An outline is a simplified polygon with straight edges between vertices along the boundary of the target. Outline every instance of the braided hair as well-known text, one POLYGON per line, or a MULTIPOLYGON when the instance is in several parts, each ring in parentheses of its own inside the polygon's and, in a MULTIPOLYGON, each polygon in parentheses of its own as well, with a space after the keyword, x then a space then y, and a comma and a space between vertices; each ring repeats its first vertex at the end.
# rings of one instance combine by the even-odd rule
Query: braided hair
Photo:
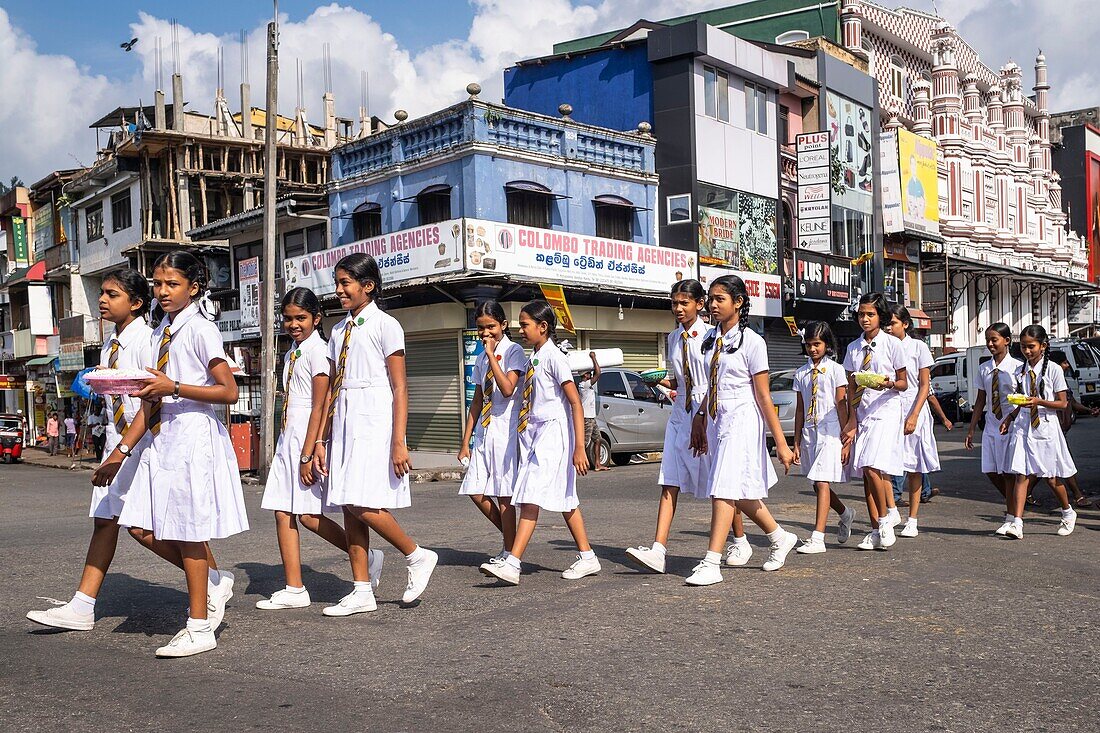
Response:
MULTIPOLYGON (((1049 361, 1049 337, 1044 327, 1038 324, 1033 324, 1023 329, 1020 334, 1020 340, 1026 337, 1036 340, 1044 347, 1042 360, 1039 369, 1039 380, 1037 386, 1037 394, 1032 395, 1041 399, 1043 394, 1046 374, 1049 361)), ((1026 359, 1020 370, 1021 383, 1028 368, 1026 359)), ((1021 384, 1018 391, 1024 392, 1021 384)))
MULTIPOLYGON (((743 301, 739 309, 738 325, 741 336, 741 340, 743 344, 744 332, 748 325, 748 318, 750 310, 750 301, 746 286, 743 280, 738 276, 730 274, 718 278, 711 284, 710 289, 721 288, 735 301, 739 298, 743 301)), ((715 327, 702 344, 702 352, 707 354, 714 345, 719 327, 716 323, 715 327)))

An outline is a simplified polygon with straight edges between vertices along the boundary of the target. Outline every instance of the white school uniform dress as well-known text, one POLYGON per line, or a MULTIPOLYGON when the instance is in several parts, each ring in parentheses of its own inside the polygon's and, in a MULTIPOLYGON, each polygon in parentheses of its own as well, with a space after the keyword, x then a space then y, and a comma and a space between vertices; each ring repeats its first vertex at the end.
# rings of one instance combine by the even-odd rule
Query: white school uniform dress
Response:
MULTIPOLYGON (((573 380, 568 360, 551 338, 537 351, 533 353, 528 363, 534 368, 533 388, 527 427, 519 436, 519 463, 513 498, 514 505, 533 504, 548 511, 568 512, 580 506, 575 486, 576 472, 573 462, 575 442, 570 405, 566 399, 562 385, 573 380)), ((526 382, 522 382, 519 389, 526 387, 526 382)))
POLYGON ((978 389, 984 392, 986 397, 985 410, 985 425, 982 433, 981 452, 981 472, 995 474, 1010 473, 1007 458, 1008 443, 1012 431, 1004 435, 1000 434, 1000 423, 1016 409, 1007 399, 1008 395, 1016 391, 1016 372, 1023 363, 1007 354, 998 365, 992 358, 979 366, 978 389), (1001 416, 997 417, 994 411, 993 392, 994 380, 997 380, 1001 416))
MULTIPOLYGON (((902 394, 896 390, 876 390, 868 388, 863 390, 861 401, 856 409, 857 429, 849 461, 852 474, 861 474, 864 468, 870 467, 894 476, 904 474, 903 449, 904 423, 902 394)), ((906 367, 906 353, 899 339, 881 330, 869 343, 863 335, 848 346, 843 366, 847 372, 856 372, 861 370, 865 354, 870 351, 871 360, 867 370, 893 379, 897 370, 906 367)))
MULTIPOLYGON (((288 512, 296 515, 320 513, 339 510, 327 504, 325 498, 324 480, 318 480, 312 485, 303 484, 300 477, 300 458, 303 453, 304 442, 312 412, 313 380, 316 375, 329 375, 328 346, 316 329, 309 337, 286 353, 282 372, 286 404, 286 423, 279 437, 261 504, 262 509, 288 512), (293 373, 290 369, 292 356, 294 360, 293 373)), ((275 417, 281 421, 281 414, 275 417)))
MULTIPOLYGON (((1007 472, 1019 475, 1032 475, 1044 478, 1060 477, 1067 478, 1075 475, 1077 470, 1071 456, 1061 427, 1059 411, 1047 407, 1039 406, 1039 425, 1032 428, 1030 408, 1021 408, 1011 427, 1007 450, 1007 472)), ((1052 400, 1057 393, 1068 389, 1063 370, 1058 364, 1047 362, 1045 373, 1041 372, 1042 363, 1031 368, 1025 361, 1017 368, 1016 375, 1019 391, 1029 396, 1036 396, 1041 399, 1052 400), (1035 390, 1032 389, 1029 370, 1035 371, 1035 390)))
POLYGON ((816 367, 811 360, 796 371, 793 380, 794 389, 801 395, 804 413, 800 453, 800 460, 803 474, 813 482, 843 483, 849 480, 849 471, 842 461, 842 430, 836 400, 837 389, 847 385, 847 376, 844 368, 830 357, 824 357, 816 367), (813 372, 817 370, 817 395, 813 396, 813 372))
POLYGON ((681 327, 668 334, 666 363, 670 366, 676 385, 676 394, 666 427, 658 483, 662 486, 678 487, 682 493, 705 499, 709 488, 704 469, 706 462, 703 457, 695 457, 690 447, 691 429, 694 416, 705 402, 708 383, 707 362, 701 348, 710 327, 698 319, 685 328, 681 327), (693 390, 688 392, 683 360, 686 349, 693 390))
POLYGON ((411 493, 408 473, 399 479, 395 474, 391 460, 393 425, 393 394, 386 362, 387 357, 405 349, 404 332, 397 320, 383 311, 372 301, 353 319, 350 313, 333 328, 328 347, 328 357, 334 369, 338 368, 345 330, 352 328, 342 381, 336 396, 328 459, 328 502, 335 506, 350 506, 372 509, 396 509, 411 506, 411 493))
MULTIPOLYGON (((769 488, 778 481, 767 447, 765 425, 755 398, 753 375, 769 370, 766 343, 753 329, 735 326, 722 336, 722 349, 718 359, 717 376, 708 387, 717 397, 716 416, 709 415, 709 404, 704 404, 703 409, 708 410, 707 431, 708 451, 706 455, 707 497, 734 500, 767 498, 769 488)), ((709 372, 717 341, 705 355, 709 372)), ((708 333, 708 339, 717 333, 713 327, 708 333)))
MULTIPOLYGON (((475 416, 474 443, 469 464, 460 489, 462 495, 482 495, 496 497, 512 497, 517 467, 518 446, 517 421, 522 402, 523 377, 527 360, 523 348, 505 335, 494 350, 503 373, 518 372, 521 376, 511 397, 505 397, 494 379, 488 425, 483 427, 481 414, 475 416)), ((475 360, 474 381, 484 389, 486 378, 490 370, 488 353, 484 352, 475 360)))
MULTIPOLYGON (((219 419, 214 405, 166 395, 161 402, 159 433, 152 436, 150 445, 142 454, 135 479, 118 524, 151 530, 157 539, 196 542, 228 537, 249 529, 237 461, 228 431, 219 419), (140 501, 134 499, 140 488, 140 501)), ((201 314, 197 304, 192 303, 177 314, 172 322, 166 315, 150 336, 151 356, 156 361, 165 327, 171 328, 168 362, 165 372, 169 378, 184 385, 213 386, 215 382, 209 371, 209 364, 216 359, 227 361, 221 335, 216 325, 201 314)))
MULTIPOLYGON (((89 516, 94 518, 111 519, 120 515, 140 461, 140 454, 149 443, 149 437, 147 433, 134 447, 130 456, 125 459, 114 479, 108 486, 93 487, 89 516)), ((143 319, 133 320, 121 333, 116 333, 101 347, 100 365, 108 366, 113 344, 117 343, 116 369, 140 370, 152 365, 150 338, 152 330, 143 319)), ((107 414, 105 422, 105 443, 103 458, 104 463, 121 441, 122 435, 114 419, 115 410, 120 400, 123 407, 123 431, 130 425, 141 406, 141 399, 127 396, 106 396, 107 414)))
POLYGON ((934 360, 928 347, 922 340, 907 336, 901 342, 905 355, 905 363, 907 378, 907 388, 902 394, 902 409, 904 452, 903 467, 906 472, 917 473, 929 473, 939 471, 940 467, 937 444, 934 435, 934 425, 930 408, 926 402, 918 417, 916 428, 912 434, 904 435, 904 422, 908 417, 916 400, 919 389, 919 375, 921 369, 931 367, 934 360))

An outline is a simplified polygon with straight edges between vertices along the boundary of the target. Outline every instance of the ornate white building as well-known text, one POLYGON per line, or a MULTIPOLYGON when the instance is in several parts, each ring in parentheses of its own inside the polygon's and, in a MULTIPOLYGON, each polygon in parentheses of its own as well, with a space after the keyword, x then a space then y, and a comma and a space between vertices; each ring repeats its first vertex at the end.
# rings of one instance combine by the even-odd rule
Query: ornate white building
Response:
POLYGON ((1087 252, 1084 239, 1067 230, 1058 175, 1052 171, 1046 59, 1040 52, 1035 61, 1034 96, 1024 96, 1021 67, 1010 61, 996 71, 981 62, 977 54, 942 17, 910 9, 893 10, 866 0, 841 0, 842 41, 847 48, 868 58, 870 70, 878 81, 884 129, 903 127, 938 142, 940 230, 944 242, 924 242, 921 265, 924 272, 924 309, 932 315, 943 337, 935 346, 959 348, 982 344, 984 328, 995 321, 1007 322, 1015 332, 1032 323, 1042 323, 1053 335, 1068 336, 1067 311, 1073 299, 1091 290, 1087 280, 1087 252))

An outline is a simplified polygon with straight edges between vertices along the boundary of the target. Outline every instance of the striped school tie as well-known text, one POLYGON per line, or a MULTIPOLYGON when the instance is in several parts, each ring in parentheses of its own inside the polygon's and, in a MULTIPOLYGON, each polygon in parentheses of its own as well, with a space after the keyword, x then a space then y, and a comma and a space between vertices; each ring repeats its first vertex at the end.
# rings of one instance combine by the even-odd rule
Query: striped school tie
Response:
POLYGON ((688 332, 682 329, 681 334, 683 343, 681 349, 682 372, 684 373, 685 408, 688 413, 691 413, 693 406, 692 392, 694 388, 694 383, 690 367, 689 352, 690 345, 688 332))
POLYGON ((281 426, 281 430, 285 430, 288 416, 288 408, 290 396, 290 387, 295 363, 302 350, 296 348, 295 351, 291 352, 286 379, 285 378, 284 391, 285 393, 282 407, 281 426))
POLYGON ((811 368, 811 387, 810 406, 807 415, 810 419, 812 423, 816 425, 818 421, 817 408, 818 382, 818 375, 826 373, 824 368, 811 368))
MULTIPOLYGON (((1030 420, 1032 428, 1037 428, 1040 422, 1039 411, 1037 404, 1030 407, 1030 420)), ((1036 375, 1034 370, 1029 370, 1030 387, 1031 397, 1037 397, 1037 390, 1036 375)))
POLYGON ((347 357, 349 349, 352 330, 355 322, 349 317, 346 324, 341 348, 338 359, 337 370, 331 386, 331 398, 328 415, 329 420, 333 417, 343 381, 347 357))
MULTIPOLYGON (((864 353, 861 365, 860 371, 867 371, 871 365, 872 353, 874 342, 863 345, 864 353)), ((853 405, 857 407, 860 405, 865 389, 863 385, 857 385, 853 401, 853 405)))
MULTIPOLYGON (((158 356, 156 368, 159 371, 164 372, 169 362, 169 349, 172 335, 170 327, 166 327, 163 333, 158 352, 158 356)), ((157 400, 152 406, 150 412, 150 431, 154 436, 159 434, 161 427, 161 418, 162 400, 157 400)))
POLYGON ((709 390, 707 398, 708 404, 708 413, 711 419, 716 419, 718 401, 717 392, 718 370, 720 356, 723 346, 723 340, 720 335, 716 340, 714 346, 714 352, 711 360, 709 372, 709 390))
POLYGON ((494 393, 495 377, 490 365, 489 364, 483 387, 483 403, 480 414, 482 427, 487 428, 491 421, 492 397, 494 393))
POLYGON ((524 386, 522 403, 519 415, 518 433, 522 434, 527 429, 530 410, 531 410, 535 371, 533 357, 527 363, 524 379, 524 386))
MULTIPOLYGON (((123 400, 119 397, 108 396, 107 398, 112 404, 112 411, 113 421, 117 432, 120 436, 124 434, 128 426, 124 416, 124 405, 123 400)), ((115 340, 112 342, 108 360, 108 368, 113 369, 117 369, 118 361, 119 342, 115 340)))
POLYGON ((1002 407, 1000 393, 1000 378, 998 369, 994 368, 991 374, 991 392, 990 397, 992 405, 992 411, 994 415, 998 420, 1002 419, 1002 407))

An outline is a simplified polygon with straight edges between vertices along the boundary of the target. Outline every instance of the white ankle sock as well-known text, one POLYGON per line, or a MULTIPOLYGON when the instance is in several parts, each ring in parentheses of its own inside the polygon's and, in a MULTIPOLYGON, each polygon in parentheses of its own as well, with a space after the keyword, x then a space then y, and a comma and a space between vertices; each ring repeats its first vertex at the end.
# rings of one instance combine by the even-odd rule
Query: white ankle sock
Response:
POLYGON ((579 554, 582 559, 586 560, 590 560, 595 559, 596 556, 594 551, 590 549, 591 550, 585 551, 580 551, 579 554))
POLYGON ((188 617, 186 627, 188 631, 196 632, 211 631, 211 625, 208 619, 196 619, 188 617))
POLYGON ((353 592, 357 594, 373 594, 372 586, 370 581, 353 581, 353 592))
POLYGON ((704 562, 714 565, 720 564, 722 557, 721 553, 710 551, 708 551, 704 558, 704 562))
POLYGON ((1064 518, 1075 515, 1076 514, 1075 510, 1071 507, 1072 508, 1061 509, 1061 516, 1064 518))
POLYGON ((295 587, 286 585, 284 589, 285 591, 293 594, 297 594, 304 593, 306 590, 305 586, 295 587))
POLYGON ((81 592, 77 591, 69 603, 72 610, 82 615, 90 615, 94 614, 96 599, 81 592))
POLYGON ((899 510, 895 507, 888 509, 887 515, 900 521, 900 514, 899 510))
POLYGON ((666 547, 662 543, 654 541, 649 549, 663 555, 666 554, 666 547))
POLYGON ((916 517, 909 517, 907 520, 907 525, 912 525, 910 526, 916 527, 918 523, 918 521, 916 517))
POLYGON ((825 536, 823 532, 813 531, 811 534, 811 539, 816 542, 823 542, 825 536))
POLYGON ((747 545, 749 544, 746 535, 742 535, 740 536, 734 536, 732 544, 740 546, 747 545))
POLYGON ((766 534, 767 538, 773 543, 777 542, 784 537, 785 533, 786 534, 782 527, 777 525, 777 529, 766 534))
POLYGON ((405 556, 408 563, 410 564, 414 564, 418 562, 423 558, 425 553, 422 548, 418 545, 414 551, 410 555, 405 556))
POLYGON ((521 560, 517 557, 509 553, 509 554, 505 561, 509 565, 517 570, 521 570, 521 560))

